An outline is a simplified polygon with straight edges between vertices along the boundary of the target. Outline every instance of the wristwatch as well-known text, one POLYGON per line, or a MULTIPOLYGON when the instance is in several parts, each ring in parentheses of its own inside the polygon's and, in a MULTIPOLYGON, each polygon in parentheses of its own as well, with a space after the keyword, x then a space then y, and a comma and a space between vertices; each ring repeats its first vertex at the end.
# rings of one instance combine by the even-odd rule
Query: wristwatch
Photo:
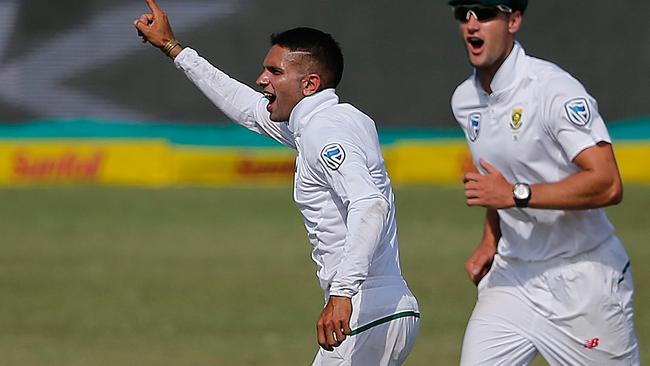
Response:
POLYGON ((516 207, 522 208, 527 207, 531 197, 532 192, 529 184, 525 183, 518 182, 514 184, 512 192, 516 207))

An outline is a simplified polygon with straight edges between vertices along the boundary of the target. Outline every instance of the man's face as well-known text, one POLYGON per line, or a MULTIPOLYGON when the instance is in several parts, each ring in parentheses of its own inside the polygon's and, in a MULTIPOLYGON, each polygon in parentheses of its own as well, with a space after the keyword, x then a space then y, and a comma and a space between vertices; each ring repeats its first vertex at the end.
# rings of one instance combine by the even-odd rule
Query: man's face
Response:
POLYGON ((519 28, 521 17, 521 13, 517 12, 510 14, 505 12, 499 11, 494 18, 479 21, 473 12, 469 12, 469 19, 465 18, 465 21, 459 21, 459 27, 462 38, 467 50, 469 62, 476 68, 482 71, 489 70, 496 70, 507 56, 512 48, 514 41, 514 36, 519 28), (515 22, 513 17, 517 17, 515 22))
POLYGON ((293 109, 299 101, 305 97, 303 90, 305 86, 304 79, 306 75, 301 64, 302 56, 298 53, 292 52, 285 48, 275 45, 270 49, 263 62, 264 70, 258 78, 256 82, 262 89, 265 96, 269 101, 267 108, 271 120, 277 122, 287 121, 293 109))

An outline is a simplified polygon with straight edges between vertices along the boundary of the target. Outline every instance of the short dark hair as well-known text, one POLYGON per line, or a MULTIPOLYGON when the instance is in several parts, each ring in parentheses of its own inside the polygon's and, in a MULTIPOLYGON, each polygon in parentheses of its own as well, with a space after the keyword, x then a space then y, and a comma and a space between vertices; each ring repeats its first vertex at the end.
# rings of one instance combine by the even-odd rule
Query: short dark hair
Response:
POLYGON ((333 88, 337 87, 341 80, 344 66, 344 62, 341 48, 331 35, 316 29, 305 27, 298 27, 281 32, 272 34, 270 38, 271 45, 277 45, 292 51, 299 51, 308 52, 313 59, 323 67, 321 78, 323 81, 323 88, 333 88))
POLYGON ((504 5, 510 7, 514 11, 519 10, 523 14, 526 9, 528 4, 528 0, 449 0, 448 4, 452 6, 465 5, 482 5, 489 6, 504 5))

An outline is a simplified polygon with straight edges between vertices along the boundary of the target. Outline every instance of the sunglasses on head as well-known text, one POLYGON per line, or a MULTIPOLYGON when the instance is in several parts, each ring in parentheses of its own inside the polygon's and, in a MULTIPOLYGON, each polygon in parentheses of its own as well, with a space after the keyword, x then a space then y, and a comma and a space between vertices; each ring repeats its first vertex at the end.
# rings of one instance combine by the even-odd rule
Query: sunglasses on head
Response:
POLYGON ((455 19, 463 23, 468 22, 471 16, 473 16, 480 22, 487 21, 495 18, 500 12, 507 13, 511 13, 514 11, 509 7, 504 5, 488 6, 474 5, 472 6, 457 6, 453 8, 453 11, 455 19))

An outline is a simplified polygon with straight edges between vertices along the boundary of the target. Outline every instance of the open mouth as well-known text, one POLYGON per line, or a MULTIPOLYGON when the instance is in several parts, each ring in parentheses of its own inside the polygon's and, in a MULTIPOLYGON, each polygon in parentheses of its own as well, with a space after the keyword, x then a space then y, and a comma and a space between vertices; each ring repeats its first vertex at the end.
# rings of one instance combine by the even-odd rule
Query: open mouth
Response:
POLYGON ((265 98, 269 101, 269 104, 273 103, 276 99, 276 95, 270 92, 264 91, 263 94, 265 98))
POLYGON ((467 40, 470 46, 473 50, 479 50, 484 44, 484 40, 474 37, 469 37, 467 40))
POLYGON ((274 104, 273 104, 276 99, 276 95, 272 93, 267 91, 263 91, 262 93, 264 97, 265 98, 269 101, 267 105, 266 106, 266 110, 271 114, 274 107, 274 104))

